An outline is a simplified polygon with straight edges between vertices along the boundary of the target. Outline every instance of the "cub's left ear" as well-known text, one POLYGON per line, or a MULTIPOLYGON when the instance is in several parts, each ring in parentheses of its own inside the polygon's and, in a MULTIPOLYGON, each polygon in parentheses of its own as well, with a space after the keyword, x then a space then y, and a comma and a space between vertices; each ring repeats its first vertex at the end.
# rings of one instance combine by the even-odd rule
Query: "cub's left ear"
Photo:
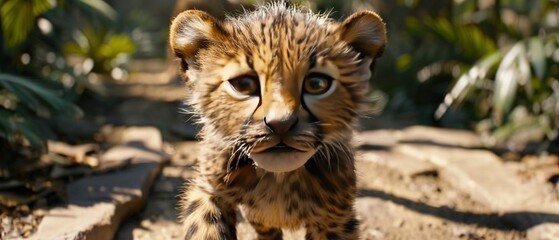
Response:
POLYGON ((173 21, 170 28, 170 45, 171 49, 176 56, 181 59, 182 70, 187 70, 189 65, 197 65, 197 56, 200 50, 218 42, 223 41, 227 38, 226 32, 222 26, 222 24, 205 12, 197 10, 186 10, 178 15, 173 21))
POLYGON ((381 18, 375 13, 371 11, 361 11, 353 14, 349 17, 340 25, 339 30, 341 38, 356 50, 373 59, 381 56, 385 47, 387 39, 385 25, 381 18))

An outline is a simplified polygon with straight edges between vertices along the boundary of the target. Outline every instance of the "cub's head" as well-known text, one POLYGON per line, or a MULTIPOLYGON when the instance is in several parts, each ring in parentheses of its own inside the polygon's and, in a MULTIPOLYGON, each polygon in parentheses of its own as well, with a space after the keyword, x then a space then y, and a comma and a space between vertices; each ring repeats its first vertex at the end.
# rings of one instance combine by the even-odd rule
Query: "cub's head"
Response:
POLYGON ((371 76, 370 65, 383 51, 386 41, 386 32, 384 24, 377 14, 367 11, 355 13, 342 22, 337 22, 324 16, 296 10, 278 4, 260 8, 240 17, 218 21, 202 11, 191 10, 183 12, 174 19, 170 32, 170 46, 181 62, 181 74, 190 88, 191 104, 200 117, 203 127, 203 134, 217 137, 236 151, 249 156, 257 166, 271 172, 285 172, 297 169, 313 156, 327 158, 333 154, 339 155, 344 152, 351 134, 353 122, 361 109, 371 76))

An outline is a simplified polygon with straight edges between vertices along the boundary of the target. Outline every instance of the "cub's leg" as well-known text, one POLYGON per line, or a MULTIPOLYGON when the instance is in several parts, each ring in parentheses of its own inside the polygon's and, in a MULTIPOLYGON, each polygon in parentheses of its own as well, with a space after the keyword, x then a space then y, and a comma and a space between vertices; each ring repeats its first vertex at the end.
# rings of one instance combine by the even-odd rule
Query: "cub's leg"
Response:
POLYGON ((359 222, 355 218, 353 213, 348 214, 348 215, 340 217, 336 217, 332 219, 325 219, 325 220, 315 224, 306 224, 306 232, 305 239, 308 240, 354 240, 359 239, 359 235, 358 228, 359 222), (350 218, 346 218, 349 214, 350 218))
POLYGON ((266 226, 251 221, 250 223, 255 230, 258 236, 257 239, 260 240, 282 240, 282 233, 281 229, 277 228, 266 227, 266 226))
POLYGON ((234 206, 227 203, 222 199, 212 194, 201 185, 193 184, 184 195, 182 206, 183 206, 183 229, 185 232, 185 240, 236 240, 236 215, 234 206))

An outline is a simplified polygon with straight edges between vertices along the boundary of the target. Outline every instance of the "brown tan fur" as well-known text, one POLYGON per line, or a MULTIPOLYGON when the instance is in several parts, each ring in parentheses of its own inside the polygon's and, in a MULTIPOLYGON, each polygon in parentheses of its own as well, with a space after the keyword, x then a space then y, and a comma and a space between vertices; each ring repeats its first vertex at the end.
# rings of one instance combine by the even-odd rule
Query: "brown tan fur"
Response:
POLYGON ((201 11, 189 10, 177 16, 171 25, 170 46, 181 62, 181 74, 185 79, 191 95, 189 100, 201 123, 201 149, 198 159, 198 175, 189 185, 182 199, 185 239, 198 239, 213 240, 236 239, 236 212, 238 205, 258 234, 258 239, 282 239, 281 229, 306 228, 306 239, 358 239, 358 225, 353 207, 356 191, 356 177, 354 163, 354 151, 350 145, 353 125, 362 108, 367 91, 372 61, 382 53, 386 40, 385 27, 378 15, 368 11, 356 13, 340 23, 310 12, 297 10, 278 3, 263 7, 239 17, 218 21, 201 11), (279 173, 267 171, 255 165, 248 155, 274 145, 280 141, 300 149, 318 151, 301 167, 292 171, 279 173), (234 98, 224 90, 228 80, 243 75, 257 77, 260 86, 258 96, 241 99, 234 98), (311 96, 302 91, 303 83, 312 71, 330 75, 338 85, 330 95, 323 97, 311 96), (293 118, 298 119, 286 132, 278 133, 267 124, 266 119, 276 118, 283 121, 293 118))

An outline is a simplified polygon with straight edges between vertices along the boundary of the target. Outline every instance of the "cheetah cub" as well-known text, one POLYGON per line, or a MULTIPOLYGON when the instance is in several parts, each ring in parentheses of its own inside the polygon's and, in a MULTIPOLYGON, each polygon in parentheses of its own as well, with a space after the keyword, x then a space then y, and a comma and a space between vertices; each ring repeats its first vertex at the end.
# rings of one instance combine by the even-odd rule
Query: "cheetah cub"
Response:
POLYGON ((282 229, 306 228, 306 239, 358 239, 358 223, 353 206, 356 195, 356 178, 353 149, 351 145, 352 127, 364 105, 371 74, 370 65, 383 51, 386 41, 385 25, 376 13, 368 11, 355 13, 341 23, 323 16, 285 6, 280 3, 260 7, 239 17, 218 21, 202 11, 190 10, 183 12, 173 20, 170 31, 170 46, 181 63, 180 71, 187 84, 190 95, 189 101, 202 126, 200 134, 201 142, 197 165, 198 175, 189 185, 182 199, 182 219, 185 239, 206 240, 236 239, 236 211, 239 207, 244 216, 253 226, 260 239, 282 239, 282 229))

